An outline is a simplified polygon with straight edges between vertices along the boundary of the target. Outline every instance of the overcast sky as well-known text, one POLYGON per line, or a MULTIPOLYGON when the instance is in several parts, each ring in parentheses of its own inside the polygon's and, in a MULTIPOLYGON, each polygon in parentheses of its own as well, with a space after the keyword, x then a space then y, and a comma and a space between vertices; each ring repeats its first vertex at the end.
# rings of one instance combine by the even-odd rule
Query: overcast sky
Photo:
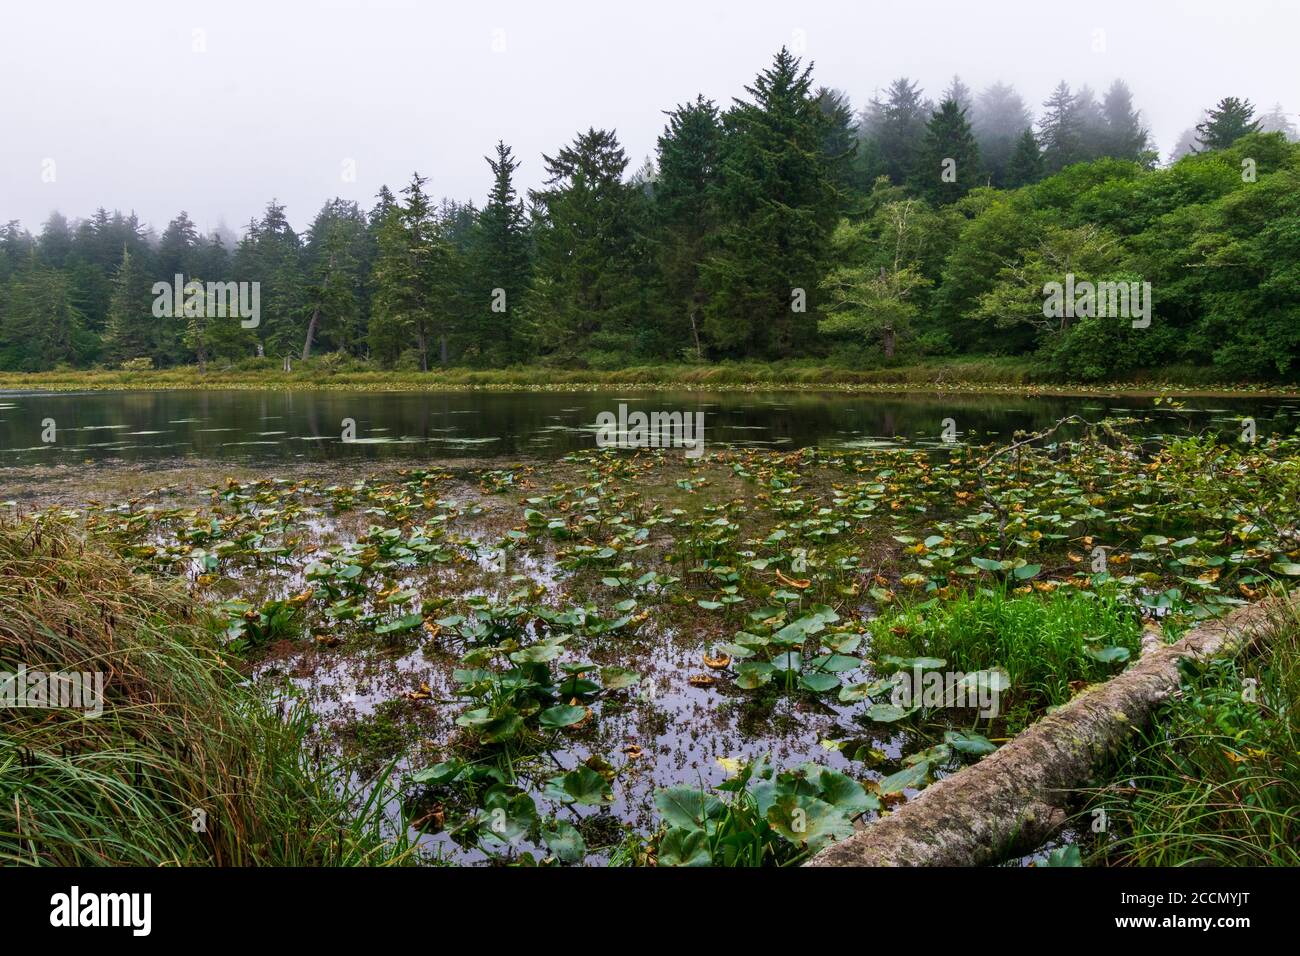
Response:
POLYGON ((997 79, 1013 83, 1036 112, 1058 79, 1103 90, 1115 76, 1127 79, 1164 156, 1202 109, 1228 94, 1249 97, 1262 111, 1278 100, 1293 114, 1300 112, 1300 0, 1184 0, 1060 3, 1049 0, 917 0, 888 2, 647 0, 638 4, 383 0, 185 2, 181 0, 2 0, 0 32, 0 222, 16 218, 35 231, 53 208, 79 219, 100 206, 134 211, 159 231, 182 208, 206 231, 223 222, 237 231, 274 196, 286 204, 291 221, 301 229, 326 199, 336 195, 370 205, 380 184, 403 185, 414 168, 431 177, 433 194, 481 202, 490 181, 484 157, 500 137, 522 158, 521 186, 539 184, 541 157, 589 126, 616 128, 634 168, 653 150, 665 110, 701 92, 726 105, 784 43, 815 61, 815 82, 845 90, 857 108, 894 77, 908 74, 936 96, 956 72, 976 91, 997 79))

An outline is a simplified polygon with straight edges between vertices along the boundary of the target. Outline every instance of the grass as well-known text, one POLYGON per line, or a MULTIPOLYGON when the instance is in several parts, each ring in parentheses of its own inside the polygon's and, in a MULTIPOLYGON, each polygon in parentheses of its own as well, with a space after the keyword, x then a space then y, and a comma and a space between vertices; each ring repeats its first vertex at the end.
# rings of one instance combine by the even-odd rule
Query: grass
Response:
POLYGON ((1141 624, 1136 610, 1112 598, 1082 593, 1010 596, 998 590, 980 589, 970 594, 961 594, 943 603, 931 602, 887 613, 871 623, 871 643, 875 656, 934 657, 945 660, 947 668, 966 673, 1000 667, 1008 676, 1011 685, 1002 709, 1012 727, 1024 726, 1047 707, 1065 704, 1073 695, 1072 682, 1099 682, 1116 675, 1121 661, 1108 663, 1093 656, 1108 647, 1122 647, 1134 656, 1140 644, 1141 624))
POLYGON ((0 389, 80 390, 255 389, 415 391, 484 390, 579 390, 598 387, 693 388, 712 390, 743 390, 772 388, 888 392, 931 390, 982 392, 1031 391, 1042 394, 1083 395, 1120 391, 1151 395, 1169 391, 1192 394, 1295 394, 1294 386, 1219 384, 1204 369, 1171 367, 1114 384, 1063 382, 1024 357, 972 356, 936 359, 866 369, 812 360, 702 364, 646 364, 614 369, 574 369, 536 365, 487 370, 451 368, 427 372, 377 370, 360 361, 323 356, 295 364, 288 374, 273 360, 248 360, 227 368, 212 366, 203 374, 194 365, 143 371, 61 369, 36 373, 0 372, 0 389))
POLYGON ((1091 792, 1084 819, 1091 821, 1099 808, 1105 812, 1107 836, 1099 839, 1089 858, 1090 863, 1121 866, 1151 865, 1300 866, 1300 687, 1300 607, 1278 610, 1259 656, 1216 659, 1204 665, 1185 668, 1182 694, 1161 708, 1154 721, 1117 760, 1107 785, 1091 792))
POLYGON ((95 716, 71 709, 6 708, 0 711, 0 863, 15 865, 359 865, 398 862, 410 854, 402 833, 391 843, 383 835, 382 785, 358 806, 344 784, 343 769, 316 767, 305 745, 311 715, 293 706, 271 709, 248 688, 241 674, 221 655, 212 632, 183 588, 139 575, 113 553, 93 548, 61 520, 0 520, 0 671, 13 673, 19 664, 47 671, 99 671, 105 674, 103 714, 95 716))

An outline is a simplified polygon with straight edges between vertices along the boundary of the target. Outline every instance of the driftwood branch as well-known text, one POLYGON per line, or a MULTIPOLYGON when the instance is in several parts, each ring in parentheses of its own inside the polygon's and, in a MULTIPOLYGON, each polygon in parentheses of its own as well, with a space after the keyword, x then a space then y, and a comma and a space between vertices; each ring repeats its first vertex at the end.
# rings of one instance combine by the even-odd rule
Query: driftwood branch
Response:
POLYGON ((1159 703, 1181 686, 1177 662, 1182 658, 1204 658, 1237 651, 1260 638, 1268 630, 1272 600, 1235 610, 1225 618, 1196 627, 1175 644, 1161 646, 1143 655, 1132 668, 1104 683, 1086 689, 1064 707, 1031 726, 993 754, 926 789, 916 798, 850 837, 819 852, 807 866, 863 866, 988 865, 1038 848, 1065 823, 1071 792, 1089 783, 1094 769, 1138 727, 1146 723, 1159 703))

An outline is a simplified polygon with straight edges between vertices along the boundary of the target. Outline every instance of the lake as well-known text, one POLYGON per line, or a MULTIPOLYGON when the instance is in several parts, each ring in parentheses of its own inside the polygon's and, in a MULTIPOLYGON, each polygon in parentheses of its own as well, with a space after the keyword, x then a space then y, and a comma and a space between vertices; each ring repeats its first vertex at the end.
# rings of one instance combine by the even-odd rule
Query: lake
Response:
POLYGON ((596 446, 596 417, 602 412, 617 413, 622 402, 632 411, 702 412, 706 444, 794 449, 807 446, 854 448, 942 444, 945 424, 958 441, 1005 441, 1018 429, 1034 430, 1075 412, 1092 421, 1108 415, 1138 419, 1132 427, 1142 434, 1181 433, 1210 429, 1238 433, 1243 416, 1254 417, 1260 436, 1279 430, 1292 432, 1300 421, 1300 398, 1186 399, 1184 408, 1155 407, 1152 399, 1127 396, 1073 398, 918 393, 881 395, 798 392, 603 391, 599 392, 443 392, 232 391, 0 392, 0 466, 79 463, 89 460, 158 461, 176 459, 258 461, 406 458, 417 460, 474 457, 554 457, 596 446), (353 422, 354 439, 343 440, 347 419, 353 422))

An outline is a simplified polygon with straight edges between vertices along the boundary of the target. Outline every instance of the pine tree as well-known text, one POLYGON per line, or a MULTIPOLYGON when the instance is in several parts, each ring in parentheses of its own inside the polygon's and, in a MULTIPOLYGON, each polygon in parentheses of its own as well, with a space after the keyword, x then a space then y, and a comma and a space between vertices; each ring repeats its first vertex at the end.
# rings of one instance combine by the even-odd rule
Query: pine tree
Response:
POLYGON ((737 100, 724 119, 725 134, 719 202, 723 222, 715 254, 704 264, 704 279, 711 296, 705 310, 705 336, 724 354, 757 354, 775 358, 788 356, 810 340, 816 324, 808 300, 818 287, 825 268, 825 251, 837 217, 836 191, 821 153, 826 121, 810 91, 812 67, 802 68, 799 60, 783 48, 747 90, 750 100, 737 100))
POLYGON ((964 111, 968 118, 973 115, 974 105, 974 99, 971 89, 961 79, 959 75, 954 74, 942 97, 943 101, 951 100, 956 102, 960 110, 964 111))
MULTIPOLYGON (((659 171, 654 197, 654 213, 657 239, 656 255, 670 302, 670 321, 685 316, 691 351, 698 360, 704 356, 701 323, 706 294, 699 270, 718 229, 717 191, 719 187, 722 128, 718 110, 713 102, 701 97, 668 113, 668 123, 657 144, 659 171)), ((829 147, 823 142, 823 153, 829 147)))
POLYGON ((1300 134, 1297 130, 1297 125, 1292 121, 1291 116, 1285 112, 1281 103, 1275 103, 1268 113, 1261 115, 1259 122, 1259 132, 1281 132, 1289 142, 1295 142, 1300 139, 1300 134))
POLYGON ((858 180, 856 163, 859 135, 852 107, 847 95, 839 90, 821 87, 814 95, 819 108, 826 120, 826 124, 821 147, 823 158, 832 179, 840 193, 840 206, 843 211, 848 211, 858 204, 861 192, 865 190, 866 183, 858 180))
POLYGON ((405 349, 413 345, 421 371, 428 371, 430 346, 436 339, 445 362, 447 337, 451 331, 446 307, 449 296, 450 263, 451 255, 445 239, 438 233, 431 202, 423 187, 427 180, 416 172, 402 193, 406 201, 390 210, 380 230, 376 277, 375 312, 371 322, 370 340, 372 348, 389 362, 396 360, 405 349))
POLYGON ((83 363, 97 351, 100 342, 85 331, 83 318, 72 300, 70 281, 64 273, 39 262, 29 262, 14 276, 0 328, 0 353, 7 367, 23 371, 45 371, 62 364, 75 365, 83 363))
POLYGON ((536 230, 536 279, 528 305, 541 349, 555 356, 577 358, 583 354, 633 349, 638 321, 643 321, 636 229, 647 198, 639 188, 622 180, 628 162, 614 132, 591 128, 553 156, 543 156, 547 177, 544 189, 531 192, 536 230))
POLYGON ((959 199, 980 182, 982 173, 978 146, 964 111, 955 99, 948 99, 932 114, 911 180, 914 191, 936 204, 947 204, 959 199))
POLYGON ((526 357, 526 337, 521 327, 522 305, 525 301, 531 273, 530 241, 525 210, 514 185, 514 175, 520 164, 506 143, 498 141, 495 158, 485 157, 493 175, 493 185, 486 203, 478 216, 479 229, 471 251, 471 271, 475 281, 469 313, 479 318, 476 324, 484 362, 498 366, 521 361, 526 357))
POLYGON ((1082 140, 1083 134, 1076 105, 1076 98, 1066 83, 1062 80, 1044 104, 1045 112, 1039 122, 1038 141, 1041 147, 1044 168, 1050 173, 1055 173, 1072 164, 1083 160, 1086 154, 1082 140))
POLYGON ((1197 138, 1196 152, 1229 148, 1240 137, 1260 129, 1260 122, 1253 119, 1255 109, 1249 100, 1242 100, 1235 97, 1225 97, 1208 112, 1206 119, 1196 126, 1197 138))
POLYGON ((1017 141, 1014 151, 1008 161, 1004 176, 1004 186, 1012 189, 1038 182, 1044 176, 1044 163, 1042 153, 1031 128, 1026 127, 1017 141))
POLYGON ((1073 110, 1074 121, 1078 132, 1079 160, 1092 160, 1106 155, 1107 133, 1105 118, 1100 104, 1090 86, 1085 84, 1074 97, 1073 110))
POLYGON ((1104 126, 1102 155, 1150 165, 1154 163, 1155 155, 1151 150, 1149 131, 1143 126, 1139 112, 1133 106, 1131 91, 1122 80, 1115 80, 1106 92, 1101 108, 1104 126))
POLYGON ((326 347, 354 348, 360 337, 358 299, 361 284, 359 255, 366 240, 366 221, 356 203, 335 198, 321 209, 308 232, 303 259, 307 275, 307 308, 310 316, 302 352, 302 360, 308 359, 319 338, 326 347))
POLYGON ((970 116, 973 131, 980 149, 982 159, 989 172, 992 184, 1001 187, 1009 185, 1006 180, 1006 169, 1023 131, 1032 124, 1033 119, 1024 101, 1012 86, 999 82, 984 89, 979 95, 970 116))
POLYGON ((112 282, 112 290, 109 301, 103 347, 105 360, 115 363, 137 358, 148 358, 156 364, 162 358, 157 353, 157 334, 160 323, 167 322, 169 318, 155 318, 152 313, 151 285, 128 248, 124 247, 120 264, 112 282))
POLYGON ((864 113, 862 125, 864 136, 876 142, 884 172, 897 185, 902 185, 915 167, 917 154, 924 138, 928 118, 933 111, 933 104, 925 100, 919 85, 904 77, 895 80, 886 91, 885 98, 873 97, 864 113))

